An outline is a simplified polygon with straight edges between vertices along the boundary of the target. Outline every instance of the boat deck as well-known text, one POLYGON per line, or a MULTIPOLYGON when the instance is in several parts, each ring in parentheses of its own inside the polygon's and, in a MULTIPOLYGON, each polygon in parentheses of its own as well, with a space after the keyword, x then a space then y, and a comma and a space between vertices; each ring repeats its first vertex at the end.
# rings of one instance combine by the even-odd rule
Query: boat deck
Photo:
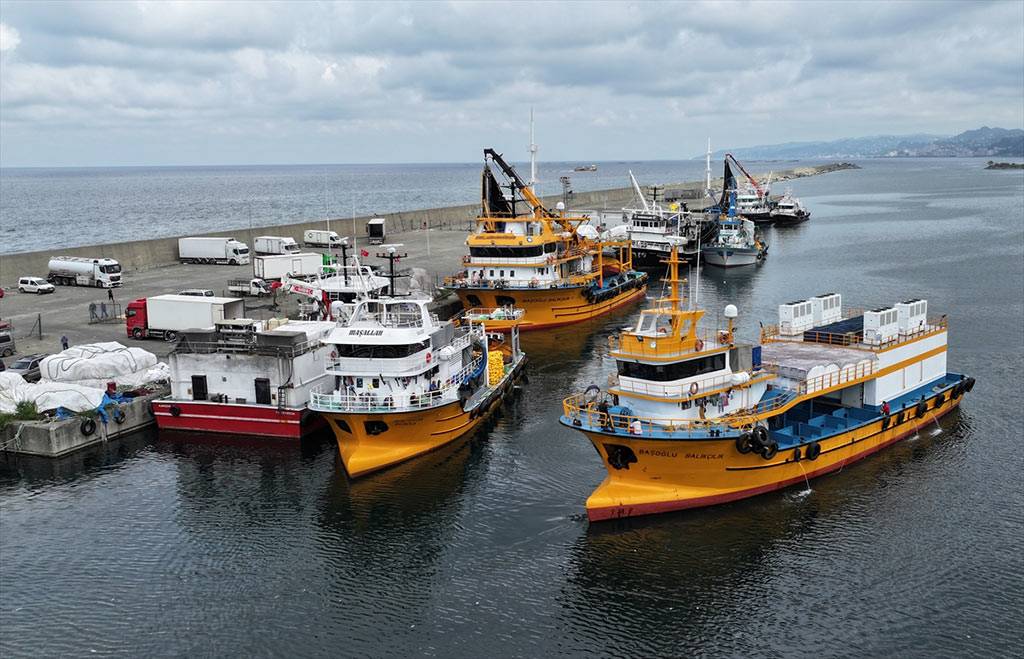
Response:
POLYGON ((826 368, 833 365, 841 369, 868 360, 874 365, 878 356, 871 352, 831 344, 801 341, 773 341, 762 346, 762 361, 777 368, 780 376, 790 379, 800 381, 807 379, 809 372, 816 367, 826 368))

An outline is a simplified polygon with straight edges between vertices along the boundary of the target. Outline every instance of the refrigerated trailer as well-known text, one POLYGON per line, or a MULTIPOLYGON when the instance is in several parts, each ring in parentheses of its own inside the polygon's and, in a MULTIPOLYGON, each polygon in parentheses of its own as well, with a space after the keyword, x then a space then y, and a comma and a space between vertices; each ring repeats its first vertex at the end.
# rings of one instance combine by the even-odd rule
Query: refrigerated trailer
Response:
POLYGON ((323 256, 318 253, 299 253, 286 255, 266 256, 256 256, 253 261, 255 277, 267 280, 280 280, 289 276, 298 277, 313 276, 318 273, 323 264, 323 256))
POLYGON ((126 310, 126 334, 134 339, 162 338, 168 341, 174 341, 180 332, 189 329, 213 328, 216 322, 227 319, 234 319, 244 316, 244 301, 239 298, 194 296, 184 295, 163 295, 138 299, 128 304, 126 310))
POLYGON ((178 239, 179 259, 182 263, 209 263, 239 265, 249 264, 250 260, 250 252, 246 244, 229 237, 187 237, 178 239))

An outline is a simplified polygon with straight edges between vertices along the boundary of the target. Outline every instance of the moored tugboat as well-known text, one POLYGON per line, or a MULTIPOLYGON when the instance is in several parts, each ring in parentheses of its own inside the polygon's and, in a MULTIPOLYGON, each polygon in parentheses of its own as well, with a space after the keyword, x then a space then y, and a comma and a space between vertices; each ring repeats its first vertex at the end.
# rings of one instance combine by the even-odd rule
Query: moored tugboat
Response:
MULTIPOLYGON (((445 288, 456 293, 466 309, 507 307, 521 310, 523 315, 516 327, 524 330, 533 330, 586 321, 642 298, 646 294, 647 274, 633 270, 629 240, 602 241, 586 215, 571 215, 562 208, 552 211, 546 209, 526 182, 493 149, 484 149, 485 163, 482 178, 482 209, 474 231, 466 240, 470 252, 463 260, 465 270, 445 280, 445 288), (500 170, 507 182, 502 185, 495 176, 492 165, 500 170)), ((491 331, 507 331, 512 324, 499 322, 487 325, 491 331)))
POLYGON ((914 433, 955 409, 975 379, 946 371, 947 318, 928 318, 926 300, 910 300, 890 307, 842 314, 841 297, 834 293, 779 306, 780 324, 763 328, 760 346, 744 345, 734 340, 733 323, 738 311, 731 304, 724 309, 729 328, 711 332, 697 327, 705 312, 682 305, 676 255, 670 262, 671 295, 642 313, 636 327, 613 338, 611 355, 618 365, 606 392, 595 386, 564 401, 561 422, 584 433, 599 452, 609 475, 586 502, 588 517, 594 521, 714 505, 776 490, 840 469, 914 433))
POLYGON ((448 444, 474 430, 512 391, 525 366, 526 356, 519 348, 518 319, 523 315, 516 309, 474 310, 453 321, 440 321, 428 309, 426 299, 385 297, 357 302, 351 315, 324 338, 333 355, 325 365, 332 382, 326 390, 312 393, 310 407, 324 416, 335 434, 347 475, 355 478, 405 461, 448 444), (499 322, 508 326, 510 337, 488 332, 491 322, 499 322))

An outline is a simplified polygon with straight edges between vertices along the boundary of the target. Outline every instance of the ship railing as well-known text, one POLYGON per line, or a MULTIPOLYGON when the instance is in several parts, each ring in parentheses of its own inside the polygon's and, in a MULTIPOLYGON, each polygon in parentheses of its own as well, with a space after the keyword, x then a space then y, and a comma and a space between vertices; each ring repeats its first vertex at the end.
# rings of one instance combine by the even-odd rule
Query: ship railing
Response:
POLYGON ((945 331, 948 327, 948 320, 944 316, 936 319, 930 319, 924 324, 910 332, 897 334, 890 339, 878 341, 864 341, 862 329, 845 333, 823 332, 810 329, 791 335, 781 334, 777 325, 765 325, 761 331, 761 337, 762 343, 778 342, 808 342, 823 345, 829 345, 869 351, 881 351, 929 335, 945 331))
POLYGON ((454 374, 448 377, 437 389, 412 392, 401 391, 393 393, 389 390, 365 391, 361 392, 336 390, 327 392, 320 390, 311 391, 309 406, 313 411, 328 412, 370 412, 403 411, 426 409, 458 399, 459 389, 468 378, 479 369, 483 361, 482 355, 454 374))
POLYGON ((615 382, 614 387, 619 391, 625 393, 635 393, 653 397, 670 398, 678 398, 680 402, 694 400, 733 388, 745 387, 750 385, 775 379, 777 375, 766 371, 757 373, 748 380, 738 383, 733 380, 734 373, 693 380, 685 383, 666 385, 652 383, 648 381, 639 381, 626 377, 610 378, 610 383, 615 382))
POLYGON ((472 323, 481 324, 485 324, 489 321, 509 321, 520 320, 526 311, 518 307, 506 306, 490 308, 477 307, 466 310, 458 314, 457 318, 461 320, 464 319, 472 323))
POLYGON ((585 394, 577 394, 563 400, 563 414, 574 426, 585 429, 619 433, 625 435, 644 436, 691 437, 695 433, 705 436, 711 430, 728 431, 733 425, 726 418, 700 419, 662 418, 616 413, 601 409, 601 405, 598 401, 589 400, 585 394))
POLYGON ((729 332, 724 330, 698 329, 696 333, 697 343, 684 349, 678 347, 677 341, 666 328, 666 333, 645 332, 639 335, 632 331, 609 336, 609 348, 611 352, 627 357, 657 359, 694 356, 698 354, 729 347, 729 332), (672 339, 673 347, 669 348, 667 339, 672 339))
POLYGON ((174 349, 175 354, 214 354, 218 353, 245 354, 282 357, 295 357, 321 347, 322 343, 319 339, 312 339, 296 344, 284 346, 279 346, 239 341, 194 341, 183 335, 174 349))
POLYGON ((388 312, 368 311, 364 309, 352 322, 352 327, 361 327, 360 323, 371 323, 383 328, 404 328, 419 327, 423 326, 423 316, 419 310, 411 312, 388 312))
MULTIPOLYGON (((326 371, 332 375, 344 375, 352 373, 368 374, 403 374, 415 371, 422 371, 434 364, 433 358, 427 359, 422 351, 412 355, 401 357, 371 357, 355 356, 349 357, 341 356, 329 358, 326 362, 325 367, 326 371)), ((472 340, 472 335, 468 330, 463 333, 459 334, 457 329, 457 335, 449 345, 456 351, 460 351, 469 346, 472 340)))

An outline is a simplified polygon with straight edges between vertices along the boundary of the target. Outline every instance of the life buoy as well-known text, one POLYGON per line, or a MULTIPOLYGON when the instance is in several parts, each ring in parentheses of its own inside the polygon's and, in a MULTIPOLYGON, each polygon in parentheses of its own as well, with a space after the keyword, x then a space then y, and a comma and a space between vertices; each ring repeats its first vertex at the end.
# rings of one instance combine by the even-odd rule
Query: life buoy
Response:
POLYGON ((704 344, 702 340, 698 338, 695 343, 695 347, 696 351, 702 351, 704 346, 704 344))
POLYGON ((736 438, 736 445, 737 451, 741 454, 749 454, 753 449, 752 438, 750 433, 743 433, 736 438))
POLYGON ((805 451, 805 458, 812 461, 817 459, 821 452, 821 448, 820 444, 816 442, 812 442, 812 443, 808 445, 805 451))
POLYGON ((80 430, 81 434, 85 436, 89 436, 93 434, 96 429, 96 423, 94 419, 90 418, 84 418, 80 425, 80 430))
POLYGON ((123 409, 117 408, 113 411, 112 417, 116 424, 120 425, 124 423, 126 419, 126 415, 123 409))
POLYGON ((338 354, 337 350, 332 350, 330 354, 330 359, 334 360, 338 358, 338 354))
POLYGON ((693 382, 690 386, 689 391, 690 395, 692 396, 697 394, 699 390, 699 386, 697 382, 693 382))

